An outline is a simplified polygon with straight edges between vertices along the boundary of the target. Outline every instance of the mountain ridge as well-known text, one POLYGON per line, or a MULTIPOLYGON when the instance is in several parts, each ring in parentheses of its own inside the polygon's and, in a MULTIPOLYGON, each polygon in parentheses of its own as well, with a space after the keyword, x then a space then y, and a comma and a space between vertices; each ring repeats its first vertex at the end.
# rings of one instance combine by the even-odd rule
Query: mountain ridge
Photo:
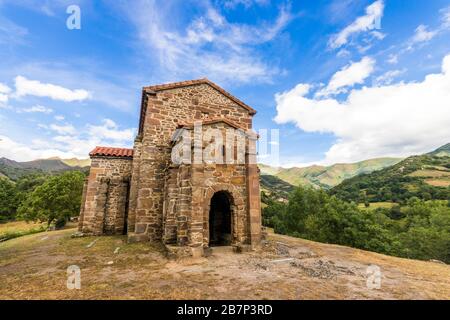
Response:
POLYGON ((322 188, 329 189, 337 185, 346 179, 350 178, 363 173, 369 173, 395 164, 401 161, 401 158, 383 157, 385 158, 375 158, 353 163, 339 163, 328 166, 313 165, 306 167, 297 167, 287 168, 273 167, 262 164, 259 165, 262 174, 267 175, 273 175, 286 182, 292 185, 307 185, 316 188, 322 188))
POLYGON ((5 176, 12 180, 16 180, 25 175, 38 173, 41 174, 50 174, 67 171, 75 170, 79 170, 81 171, 86 169, 86 167, 77 166, 73 166, 69 165, 58 158, 43 159, 39 159, 31 161, 20 162, 3 157, 0 160, 0 173, 5 176))
POLYGON ((429 153, 428 153, 429 155, 442 156, 450 156, 450 143, 448 143, 440 147, 429 153))
POLYGON ((450 151, 450 144, 447 144, 431 152, 420 155, 416 155, 408 157, 396 164, 367 174, 363 174, 347 179, 340 184, 332 188, 330 192, 347 201, 364 202, 404 202, 413 197, 425 200, 450 200, 450 151))

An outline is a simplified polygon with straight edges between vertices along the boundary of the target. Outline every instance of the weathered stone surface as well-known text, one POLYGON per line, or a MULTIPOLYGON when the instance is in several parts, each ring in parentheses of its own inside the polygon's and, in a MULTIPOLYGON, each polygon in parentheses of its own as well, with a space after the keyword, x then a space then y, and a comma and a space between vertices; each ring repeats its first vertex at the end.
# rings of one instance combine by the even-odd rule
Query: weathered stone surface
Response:
POLYGON ((86 182, 79 222, 80 231, 93 234, 128 233, 130 241, 162 241, 167 244, 191 247, 191 254, 199 255, 210 243, 209 227, 211 200, 216 193, 221 192, 227 195, 231 226, 230 243, 234 246, 257 246, 261 238, 261 216, 259 186, 259 175, 256 164, 255 135, 241 134, 230 137, 230 132, 245 132, 252 128, 252 119, 254 112, 218 87, 207 82, 192 81, 187 85, 166 85, 154 87, 147 93, 144 89, 139 132, 134 144, 133 158, 103 157, 93 156, 90 174, 86 182), (181 164, 173 163, 171 157, 174 134, 181 125, 192 138, 203 136, 203 142, 192 144, 191 150, 198 151, 191 159, 209 154, 215 155, 214 162, 189 163, 181 164), (217 134, 227 138, 222 143, 233 141, 237 143, 234 147, 217 147, 215 151, 207 148, 208 142, 219 141, 217 134), (191 125, 195 121, 204 121, 200 132, 191 125))

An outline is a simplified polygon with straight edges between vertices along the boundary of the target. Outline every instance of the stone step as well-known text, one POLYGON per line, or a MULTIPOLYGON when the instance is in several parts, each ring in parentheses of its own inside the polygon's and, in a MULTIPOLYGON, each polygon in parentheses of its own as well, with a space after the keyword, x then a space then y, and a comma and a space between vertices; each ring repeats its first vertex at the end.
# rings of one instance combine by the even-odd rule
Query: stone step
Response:
POLYGON ((210 249, 211 254, 216 254, 233 253, 234 251, 232 246, 214 246, 210 247, 210 249))

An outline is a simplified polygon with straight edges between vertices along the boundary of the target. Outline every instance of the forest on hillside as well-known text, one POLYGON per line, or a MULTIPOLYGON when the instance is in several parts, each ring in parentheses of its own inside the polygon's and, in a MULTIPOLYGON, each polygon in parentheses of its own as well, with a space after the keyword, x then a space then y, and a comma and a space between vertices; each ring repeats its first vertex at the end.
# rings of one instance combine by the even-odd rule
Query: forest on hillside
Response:
POLYGON ((360 203, 387 202, 385 201, 401 204, 405 204, 410 198, 415 197, 425 200, 450 200, 450 156, 437 156, 430 154, 423 155, 410 157, 393 166, 368 174, 364 174, 345 180, 340 184, 330 190, 330 195, 335 195, 339 198, 346 201, 360 203))
POLYGON ((271 199, 263 210, 263 224, 273 228, 278 233, 321 242, 344 245, 401 257, 426 260, 435 259, 450 264, 450 200, 425 200, 415 197, 409 198, 403 206, 397 205, 390 208, 378 208, 374 210, 361 209, 353 202, 347 202, 329 194, 325 191, 299 186, 290 195, 287 204, 271 199))

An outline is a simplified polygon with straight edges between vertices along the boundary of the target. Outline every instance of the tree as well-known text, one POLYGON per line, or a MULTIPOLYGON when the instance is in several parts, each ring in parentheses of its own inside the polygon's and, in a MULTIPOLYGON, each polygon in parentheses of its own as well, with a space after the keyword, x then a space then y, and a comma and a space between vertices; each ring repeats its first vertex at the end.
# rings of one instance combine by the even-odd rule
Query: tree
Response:
POLYGON ((18 214, 26 220, 40 221, 45 222, 49 225, 57 220, 59 225, 64 225, 67 220, 71 217, 79 214, 83 184, 85 176, 80 172, 67 172, 57 176, 49 177, 45 182, 34 189, 26 198, 19 208, 18 214))
POLYGON ((404 215, 401 210, 401 206, 397 204, 392 207, 389 212, 389 217, 394 220, 398 220, 403 218, 404 216, 404 215))
POLYGON ((0 221, 5 220, 9 220, 14 219, 18 206, 18 202, 16 186, 13 182, 6 178, 0 178, 0 221))

